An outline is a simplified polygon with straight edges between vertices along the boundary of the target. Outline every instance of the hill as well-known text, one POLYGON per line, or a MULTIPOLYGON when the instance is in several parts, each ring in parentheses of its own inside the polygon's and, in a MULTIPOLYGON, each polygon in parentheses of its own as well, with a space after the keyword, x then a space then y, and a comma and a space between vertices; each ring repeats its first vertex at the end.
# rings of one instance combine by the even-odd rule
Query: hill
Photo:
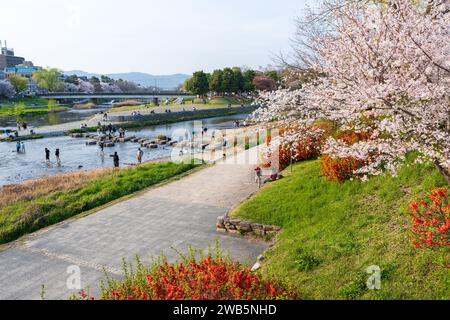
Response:
POLYGON ((292 175, 287 168, 284 179, 264 186, 261 191, 234 212, 234 216, 254 222, 278 225, 283 229, 274 248, 268 252, 262 271, 266 276, 274 276, 296 286, 302 299, 450 299, 450 284, 447 249, 438 250, 416 249, 410 240, 411 223, 407 209, 410 201, 428 193, 432 188, 446 185, 444 179, 433 166, 415 164, 412 160, 400 170, 398 177, 384 176, 371 178, 368 182, 348 181, 342 184, 327 181, 321 174, 319 160, 303 162, 295 165, 292 175), (381 270, 381 290, 369 290, 366 285, 369 275, 366 271, 369 266, 379 266, 381 270))
MULTIPOLYGON (((162 75, 153 75, 145 73, 137 72, 130 72, 128 73, 120 73, 106 74, 106 76, 116 80, 121 79, 139 84, 143 86, 156 86, 162 89, 168 90, 177 88, 179 85, 183 84, 183 82, 191 76, 184 74, 162 75)), ((71 71, 64 71, 64 75, 72 75, 74 74, 80 77, 90 77, 95 76, 100 78, 101 74, 91 73, 79 70, 73 70, 71 71)))

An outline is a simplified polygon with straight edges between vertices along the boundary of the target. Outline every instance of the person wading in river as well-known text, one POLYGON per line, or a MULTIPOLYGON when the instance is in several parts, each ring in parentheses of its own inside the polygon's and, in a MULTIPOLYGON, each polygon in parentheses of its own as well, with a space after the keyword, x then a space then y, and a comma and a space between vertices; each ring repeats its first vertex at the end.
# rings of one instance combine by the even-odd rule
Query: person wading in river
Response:
POLYGON ((143 163, 142 162, 143 152, 140 147, 139 149, 138 147, 137 155, 137 159, 139 164, 143 163))
POLYGON ((56 161, 59 168, 61 165, 60 154, 60 150, 58 149, 56 149, 55 153, 56 161))
POLYGON ((111 155, 109 156, 113 158, 114 166, 115 168, 119 168, 119 157, 116 151, 114 154, 115 155, 111 155))
POLYGON ((50 164, 50 150, 47 148, 45 148, 45 159, 47 164, 50 164))

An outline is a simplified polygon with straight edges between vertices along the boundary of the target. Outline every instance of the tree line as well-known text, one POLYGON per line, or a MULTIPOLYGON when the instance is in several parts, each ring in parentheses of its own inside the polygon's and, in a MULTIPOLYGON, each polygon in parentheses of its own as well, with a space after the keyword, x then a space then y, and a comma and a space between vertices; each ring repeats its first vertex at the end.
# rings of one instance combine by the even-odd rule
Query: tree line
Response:
POLYGON ((274 91, 281 80, 279 72, 274 70, 266 71, 265 72, 248 69, 244 71, 238 67, 234 67, 215 70, 211 73, 206 73, 203 71, 198 71, 193 73, 192 77, 185 81, 183 88, 186 91, 196 95, 203 96, 209 93, 217 95, 232 95, 253 92, 257 90, 264 91, 274 91))
MULTIPOLYGON (((76 75, 64 76, 62 72, 54 68, 40 69, 35 72, 32 77, 38 88, 44 91, 53 92, 96 93, 113 93, 136 92, 150 92, 158 88, 150 87, 143 87, 133 82, 120 79, 116 80, 103 75, 99 77, 94 76, 90 77, 80 77, 76 75)), ((0 80, 0 98, 6 98, 10 99, 25 92, 28 88, 30 79, 16 75, 12 75, 4 80, 0 80)))

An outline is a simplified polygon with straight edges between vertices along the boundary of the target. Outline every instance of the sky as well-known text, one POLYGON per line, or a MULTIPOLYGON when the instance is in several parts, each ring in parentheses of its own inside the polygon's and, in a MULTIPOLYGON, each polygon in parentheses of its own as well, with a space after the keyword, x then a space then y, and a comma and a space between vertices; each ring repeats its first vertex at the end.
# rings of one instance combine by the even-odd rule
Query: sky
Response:
POLYGON ((273 57, 280 52, 288 52, 291 39, 295 31, 295 18, 302 15, 307 4, 315 4, 313 0, 110 0, 16 0, 1 2, 0 40, 7 40, 8 46, 14 48, 16 55, 22 56, 40 66, 58 68, 62 70, 80 70, 96 73, 142 72, 156 74, 191 73, 198 70, 210 72, 216 69, 231 66, 264 67, 273 63, 273 57))

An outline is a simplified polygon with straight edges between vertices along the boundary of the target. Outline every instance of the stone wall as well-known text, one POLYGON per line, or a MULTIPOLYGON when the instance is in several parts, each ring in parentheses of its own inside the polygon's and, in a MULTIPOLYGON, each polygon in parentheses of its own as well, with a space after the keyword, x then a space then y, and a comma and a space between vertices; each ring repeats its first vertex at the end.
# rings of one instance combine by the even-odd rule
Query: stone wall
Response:
POLYGON ((270 235, 275 235, 282 229, 278 226, 260 224, 256 223, 252 223, 238 219, 227 217, 229 216, 222 216, 218 217, 216 225, 217 231, 222 232, 234 234, 249 235, 263 236, 270 235))

